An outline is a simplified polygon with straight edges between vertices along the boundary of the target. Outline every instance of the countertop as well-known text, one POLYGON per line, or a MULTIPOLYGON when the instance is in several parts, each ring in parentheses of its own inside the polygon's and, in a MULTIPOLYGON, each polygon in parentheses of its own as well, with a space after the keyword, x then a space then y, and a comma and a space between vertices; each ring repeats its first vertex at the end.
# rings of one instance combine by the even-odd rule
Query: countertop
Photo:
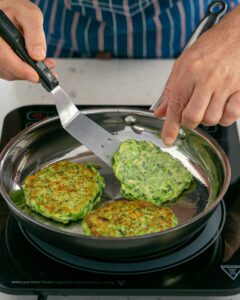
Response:
MULTIPOLYGON (((158 99, 164 86, 172 67, 173 60, 96 60, 84 59, 80 60, 72 59, 59 59, 57 62, 57 70, 61 87, 65 90, 76 104, 109 105, 150 105, 158 99)), ((8 112, 14 108, 30 104, 53 104, 53 100, 50 93, 46 92, 40 84, 33 84, 25 81, 9 82, 0 79, 0 90, 1 104, 0 119, 1 127, 3 118, 8 112)))
MULTIPOLYGON (((60 85, 64 88, 76 104, 93 105, 150 105, 158 99, 167 79, 174 61, 172 60, 108 60, 68 59, 59 59, 57 62, 57 70, 59 74, 60 85)), ((53 104, 51 94, 46 92, 39 84, 32 84, 24 81, 14 82, 8 82, 0 79, 0 96, 1 100, 0 121, 0 131, 1 129, 3 120, 6 114, 15 108, 31 104, 53 104)), ((50 296, 48 300, 58 300, 62 299, 71 300, 79 299, 84 300, 135 300, 139 299, 158 300, 183 300, 187 299, 192 300, 198 300, 202 299, 211 300, 215 299, 232 300, 240 300, 240 295, 229 297, 115 297, 95 297, 91 296, 87 297, 82 297, 78 296, 72 297, 50 296)), ((8 295, 0 293, 0 300, 36 300, 37 296, 18 296, 8 295)))

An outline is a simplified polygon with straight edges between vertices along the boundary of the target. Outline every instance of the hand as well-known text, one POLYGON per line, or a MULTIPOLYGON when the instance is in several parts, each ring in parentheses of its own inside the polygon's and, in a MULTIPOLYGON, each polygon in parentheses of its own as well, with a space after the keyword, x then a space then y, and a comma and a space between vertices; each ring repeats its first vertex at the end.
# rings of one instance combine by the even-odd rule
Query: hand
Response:
MULTIPOLYGON (((28 0, 0 0, 0 7, 22 33, 25 39, 26 48, 31 58, 37 61, 43 60, 51 70, 55 65, 55 60, 48 58, 46 60, 46 46, 45 35, 43 29, 43 16, 39 8, 28 0)), ((22 61, 6 43, 1 37, 0 39, 0 78, 8 80, 14 80, 21 79, 28 80, 32 82, 39 82, 39 77, 35 70, 29 66, 29 65, 22 61)))
POLYGON ((166 116, 162 133, 162 138, 165 144, 169 145, 173 144, 179 132, 180 124, 184 127, 192 129, 196 128, 200 124, 210 126, 218 124, 225 126, 230 125, 240 117, 240 33, 240 5, 226 16, 216 25, 205 33, 188 49, 176 60, 162 96, 162 101, 159 106, 155 111, 155 115, 159 117, 166 116))

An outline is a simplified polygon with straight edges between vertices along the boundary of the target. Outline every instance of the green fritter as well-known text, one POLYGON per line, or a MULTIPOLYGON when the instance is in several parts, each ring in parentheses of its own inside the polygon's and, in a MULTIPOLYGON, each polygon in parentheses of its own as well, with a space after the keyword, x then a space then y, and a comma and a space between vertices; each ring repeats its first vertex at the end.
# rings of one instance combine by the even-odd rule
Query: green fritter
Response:
POLYGON ((125 198, 133 200, 136 199, 140 199, 148 201, 158 205, 170 200, 177 198, 183 191, 189 187, 193 179, 192 175, 178 159, 174 158, 168 153, 162 151, 159 147, 148 141, 127 140, 127 141, 122 142, 118 150, 114 155, 114 160, 113 167, 116 178, 120 181, 121 187, 121 195, 125 198))
POLYGON ((157 206, 151 203, 141 200, 127 201, 129 200, 114 200, 106 203, 91 213, 83 219, 82 227, 84 234, 94 236, 117 237, 127 237, 143 235, 160 232, 176 226, 178 222, 176 216, 170 208, 157 206))
POLYGON ((33 210, 48 218, 64 223, 84 218, 89 213, 92 211, 94 205, 99 201, 105 185, 104 179, 96 169, 91 165, 87 165, 65 161, 59 161, 41 169, 34 174, 27 177, 26 178, 23 185, 23 190, 27 205, 33 210))

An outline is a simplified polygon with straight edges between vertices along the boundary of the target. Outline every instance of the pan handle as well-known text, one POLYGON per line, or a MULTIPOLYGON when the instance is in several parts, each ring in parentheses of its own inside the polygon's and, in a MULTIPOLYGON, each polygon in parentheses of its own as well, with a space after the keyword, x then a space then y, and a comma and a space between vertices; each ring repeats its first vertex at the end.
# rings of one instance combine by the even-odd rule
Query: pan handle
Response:
POLYGON ((59 83, 57 79, 48 68, 43 61, 34 61, 28 54, 26 49, 25 44, 24 38, 20 32, 2 10, 0 8, 0 35, 5 41, 23 61, 30 65, 39 75, 40 81, 44 88, 48 91, 52 91, 55 87, 59 85, 59 83))
MULTIPOLYGON (((190 39, 184 48, 182 52, 186 50, 188 48, 205 32, 218 22, 220 18, 224 15, 227 9, 227 4, 223 1, 213 1, 208 7, 207 12, 205 16, 201 21, 194 32, 193 33, 190 39)), ((161 96, 150 108, 150 111, 155 111, 159 105, 162 99, 161 100, 161 96)))
POLYGON ((188 48, 205 32, 217 23, 219 20, 225 13, 227 9, 227 4, 223 1, 213 1, 208 7, 206 16, 204 17, 193 33, 190 39, 186 45, 183 51, 188 48))

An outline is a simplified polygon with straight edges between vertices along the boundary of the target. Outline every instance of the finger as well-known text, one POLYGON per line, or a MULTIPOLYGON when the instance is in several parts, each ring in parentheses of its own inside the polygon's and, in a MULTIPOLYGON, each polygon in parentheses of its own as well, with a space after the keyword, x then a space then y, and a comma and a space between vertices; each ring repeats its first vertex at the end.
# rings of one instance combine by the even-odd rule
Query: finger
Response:
POLYGON ((16 79, 16 77, 12 75, 9 71, 5 70, 4 69, 0 67, 0 78, 5 80, 12 81, 16 79))
POLYGON ((56 78, 59 79, 59 76, 57 72, 53 71, 51 71, 56 78))
POLYGON ((167 145, 170 145, 174 143, 178 134, 180 128, 180 124, 182 117, 182 113, 187 104, 191 97, 194 89, 195 77, 195 73, 191 76, 192 69, 185 65, 182 61, 180 57, 176 62, 170 76, 168 83, 164 92, 164 97, 166 98, 162 104, 158 112, 161 114, 166 110, 166 117, 163 128, 162 135, 163 142, 167 145))
POLYGON ((163 127, 162 134, 162 138, 163 142, 167 145, 172 145, 175 141, 177 137, 180 127, 181 116, 183 108, 182 104, 184 104, 176 97, 169 99, 169 100, 167 108, 166 117, 163 127))
POLYGON ((228 126, 235 122, 236 120, 240 118, 240 91, 238 91, 231 95, 226 104, 224 108, 222 116, 219 122, 220 125, 224 126, 228 126))
POLYGON ((227 98, 227 94, 224 95, 224 93, 218 92, 213 94, 210 102, 202 119, 202 121, 201 123, 206 126, 212 126, 218 124, 223 114, 224 108, 227 98))
POLYGON ((46 55, 46 43, 45 36, 43 28, 43 16, 39 8, 32 4, 29 8, 24 10, 19 10, 16 19, 21 29, 22 29, 25 40, 26 48, 29 54, 33 59, 38 61, 44 59, 46 55))
POLYGON ((182 113, 192 95, 194 88, 193 82, 189 80, 182 80, 183 77, 181 75, 179 82, 177 82, 172 92, 169 91, 168 98, 168 102, 167 106, 166 117, 163 128, 162 135, 163 142, 167 145, 170 145, 174 143, 178 134, 180 128, 180 124, 182 119, 182 113))
POLYGON ((154 115, 157 117, 162 117, 166 115, 167 110, 168 100, 167 92, 165 89, 159 100, 161 101, 160 104, 154 112, 154 115))
POLYGON ((175 83, 176 82, 179 75, 179 64, 178 60, 176 60, 173 66, 170 74, 167 81, 163 92, 160 97, 158 101, 154 106, 158 105, 158 107, 154 109, 154 115, 157 117, 162 117, 166 115, 167 107, 168 100, 170 92, 173 88, 175 83))
POLYGON ((59 76, 57 72, 53 70, 56 64, 56 61, 54 59, 50 58, 46 58, 44 61, 44 62, 51 71, 54 76, 55 76, 58 80, 59 76))
POLYGON ((49 69, 53 69, 56 65, 56 61, 54 59, 50 58, 46 58, 44 61, 44 62, 47 66, 49 69))
POLYGON ((192 95, 186 106, 183 111, 182 114, 181 122, 184 127, 192 129, 196 128, 201 122, 211 99, 211 87, 207 86, 202 87, 204 86, 201 84, 197 84, 194 88, 192 95))
MULTIPOLYGON (((39 78, 38 75, 34 69, 20 59, 6 43, 0 37, 0 50, 1 48, 0 55, 0 62, 1 68, 8 72, 9 73, 11 73, 13 78, 16 79, 23 79, 28 80, 32 82, 38 82, 39 78)), ((1 78, 1 73, 0 76, 1 78)))

